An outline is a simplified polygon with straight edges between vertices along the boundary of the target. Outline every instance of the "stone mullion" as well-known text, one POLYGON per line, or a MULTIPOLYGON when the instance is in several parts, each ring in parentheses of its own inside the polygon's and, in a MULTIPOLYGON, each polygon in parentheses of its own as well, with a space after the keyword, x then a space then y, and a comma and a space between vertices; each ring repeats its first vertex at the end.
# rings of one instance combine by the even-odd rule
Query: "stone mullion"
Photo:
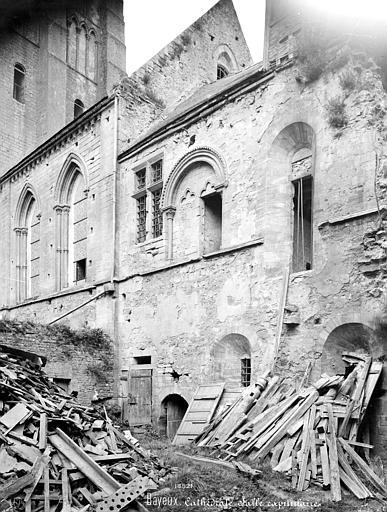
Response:
POLYGON ((164 214, 165 222, 164 222, 166 229, 166 243, 165 247, 166 253, 166 260, 173 260, 173 220, 177 209, 173 207, 169 207, 164 210, 164 214))
POLYGON ((16 237, 16 302, 20 302, 21 300, 21 228, 17 228, 15 229, 16 237))
POLYGON ((61 255, 62 265, 61 264, 62 272, 62 288, 65 288, 69 286, 69 239, 69 217, 70 207, 65 205, 62 209, 62 224, 61 228, 62 242, 62 251, 61 255))
POLYGON ((62 230, 62 206, 56 206, 55 209, 56 214, 55 221, 55 238, 56 242, 55 269, 55 287, 57 291, 61 289, 61 284, 62 278, 61 280, 62 272, 61 264, 62 242, 61 234, 62 230))
POLYGON ((20 239, 20 289, 21 293, 20 300, 22 301, 26 299, 27 295, 27 288, 28 290, 27 281, 27 235, 28 231, 27 228, 22 228, 20 231, 21 236, 20 239))

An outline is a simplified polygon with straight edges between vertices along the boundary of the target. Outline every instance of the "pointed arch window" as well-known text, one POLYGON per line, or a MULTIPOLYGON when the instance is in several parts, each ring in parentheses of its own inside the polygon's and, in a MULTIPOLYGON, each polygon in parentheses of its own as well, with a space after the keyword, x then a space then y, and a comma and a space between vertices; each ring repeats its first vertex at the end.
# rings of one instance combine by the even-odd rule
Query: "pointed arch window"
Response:
POLYGON ((29 298, 36 297, 39 293, 40 259, 40 216, 37 211, 37 202, 32 192, 28 190, 22 199, 18 215, 18 225, 15 229, 16 237, 16 301, 21 302, 29 298))
POLYGON ((74 102, 74 119, 78 117, 83 114, 85 109, 84 104, 80 99, 76 99, 74 102))
POLYGON ((79 168, 76 164, 72 163, 68 169, 64 177, 60 194, 61 204, 56 206, 56 286, 58 290, 77 284, 86 280, 87 274, 87 202, 86 187, 84 177, 79 168))
POLYGON ((14 73, 13 94, 13 98, 20 103, 24 103, 25 99, 25 79, 26 71, 23 65, 16 63, 14 67, 14 73))

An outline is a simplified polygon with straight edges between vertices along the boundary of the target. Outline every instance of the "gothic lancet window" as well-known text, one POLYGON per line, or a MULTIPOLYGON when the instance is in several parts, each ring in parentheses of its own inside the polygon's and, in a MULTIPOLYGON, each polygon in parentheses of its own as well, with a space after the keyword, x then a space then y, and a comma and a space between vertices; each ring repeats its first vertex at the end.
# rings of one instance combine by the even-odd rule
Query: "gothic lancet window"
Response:
POLYGON ((58 290, 72 286, 86 280, 87 274, 86 258, 87 254, 87 199, 85 181, 79 167, 73 162, 69 167, 65 175, 62 180, 62 188, 60 194, 60 204, 56 206, 56 286, 58 290))
POLYGON ((14 68, 14 73, 13 94, 13 98, 20 103, 24 103, 25 99, 25 72, 26 74, 25 68, 21 64, 17 63, 14 68))
POLYGON ((15 229, 16 237, 16 301, 21 302, 29 298, 37 296, 39 292, 40 233, 40 216, 37 211, 37 204, 34 196, 30 190, 27 190, 20 202, 19 212, 17 216, 18 220, 18 225, 15 229))

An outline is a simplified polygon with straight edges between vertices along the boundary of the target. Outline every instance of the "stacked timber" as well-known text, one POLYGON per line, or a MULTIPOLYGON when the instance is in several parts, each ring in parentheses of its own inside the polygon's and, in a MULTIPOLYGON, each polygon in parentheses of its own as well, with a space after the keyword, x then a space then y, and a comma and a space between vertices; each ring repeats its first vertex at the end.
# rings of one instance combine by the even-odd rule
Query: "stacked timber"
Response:
POLYGON ((106 510, 118 512, 121 508, 130 506, 132 510, 145 510, 135 499, 149 490, 157 488, 157 482, 169 471, 157 459, 139 445, 130 434, 115 427, 104 410, 80 405, 73 397, 49 380, 36 360, 0 351, 0 510, 14 509, 32 512, 62 510, 66 512, 91 509, 101 512, 106 510))
POLYGON ((342 484, 360 499, 371 497, 387 497, 385 482, 371 469, 369 456, 370 446, 366 428, 362 428, 362 440, 358 440, 359 430, 383 366, 382 362, 374 361, 367 355, 344 353, 343 358, 348 365, 347 376, 332 376, 322 375, 320 379, 309 387, 296 388, 277 376, 262 380, 258 386, 250 386, 240 398, 226 409, 219 412, 207 427, 194 441, 199 446, 215 447, 214 453, 225 462, 247 456, 252 460, 261 462, 269 461, 274 470, 286 473, 291 478, 293 487, 301 492, 313 483, 330 490, 334 501, 341 501, 342 484))

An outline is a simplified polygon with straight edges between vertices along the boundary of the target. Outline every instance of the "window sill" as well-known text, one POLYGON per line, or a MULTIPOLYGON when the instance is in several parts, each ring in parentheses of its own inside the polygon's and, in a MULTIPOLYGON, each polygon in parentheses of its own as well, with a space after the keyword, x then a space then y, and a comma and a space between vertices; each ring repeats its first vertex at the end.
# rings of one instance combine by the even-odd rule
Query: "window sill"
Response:
POLYGON ((312 275, 316 272, 316 269, 312 268, 314 269, 300 271, 296 272, 291 272, 290 274, 290 278, 306 277, 310 277, 312 275))
POLYGON ((252 247, 258 245, 262 245, 264 241, 262 236, 258 238, 241 244, 239 244, 219 249, 219 250, 204 254, 203 253, 203 258, 208 259, 231 252, 232 252, 246 248, 252 247))
POLYGON ((73 294, 89 291, 96 289, 96 285, 88 285, 84 284, 84 285, 75 286, 67 288, 57 292, 40 297, 28 299, 26 301, 9 306, 0 307, 0 311, 5 310, 10 310, 19 308, 31 305, 36 303, 43 302, 73 294))
POLYGON ((161 235, 161 236, 146 240, 144 242, 136 243, 135 246, 136 248, 140 248, 145 247, 152 244, 157 243, 163 240, 163 235, 161 235))

